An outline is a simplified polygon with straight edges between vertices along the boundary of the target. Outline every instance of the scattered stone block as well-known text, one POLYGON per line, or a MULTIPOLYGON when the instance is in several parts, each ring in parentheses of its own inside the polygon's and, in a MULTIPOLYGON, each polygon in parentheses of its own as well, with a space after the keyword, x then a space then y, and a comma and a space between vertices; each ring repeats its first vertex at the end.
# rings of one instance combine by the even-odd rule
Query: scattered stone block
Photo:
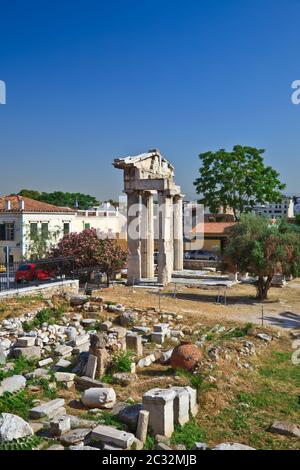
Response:
POLYGON ((35 337, 27 336, 23 337, 19 337, 17 340, 17 345, 15 346, 23 348, 24 347, 30 347, 35 345, 35 337))
POLYGON ((56 368, 67 368, 72 364, 71 361, 63 359, 62 357, 55 365, 56 368))
POLYGON ((63 434, 67 432, 71 429, 71 422, 70 417, 66 415, 55 420, 50 422, 50 432, 52 436, 59 436, 59 437, 63 434))
POLYGON ((7 392, 12 393, 16 392, 22 389, 26 386, 26 379, 24 376, 20 375, 14 375, 14 376, 3 379, 3 380, 0 384, 0 396, 7 392))
POLYGON ((74 382, 75 375, 74 373, 60 372, 56 372, 54 375, 57 382, 74 382))
POLYGON ((112 328, 113 324, 111 321, 108 320, 103 322, 99 325, 100 330, 103 331, 107 331, 105 332, 109 331, 110 328, 112 328))
POLYGON ((151 341, 158 344, 163 344, 165 340, 165 333, 159 332, 153 332, 151 335, 151 341))
POLYGON ((130 385, 131 383, 136 382, 137 382, 138 378, 136 374, 132 373, 121 372, 113 374, 112 379, 112 383, 117 384, 124 386, 130 385))
POLYGON ((149 420, 149 411, 145 410, 140 410, 139 413, 137 429, 136 434, 137 439, 138 439, 144 444, 146 440, 147 436, 149 420))
POLYGON ((54 444, 56 445, 53 445, 49 447, 46 449, 44 450, 51 451, 56 451, 65 450, 64 447, 64 446, 58 444, 54 444))
POLYGON ((88 358, 88 360, 85 371, 85 376, 89 377, 92 379, 94 379, 96 374, 97 368, 97 357, 91 354, 90 354, 88 358))
POLYGON ((173 349, 171 349, 167 351, 162 353, 162 355, 160 359, 161 364, 167 365, 166 364, 170 363, 171 358, 173 351, 173 349))
POLYGON ((249 446, 243 444, 237 443, 221 443, 214 447, 212 450, 231 450, 229 451, 236 450, 255 450, 255 449, 249 446))
POLYGON ((65 345, 59 345, 55 348, 54 353, 58 356, 66 357, 71 355, 73 350, 73 347, 65 345))
POLYGON ((136 404, 130 405, 126 404, 125 403, 123 407, 121 403, 120 410, 116 415, 120 421, 126 425, 130 431, 134 432, 135 433, 137 429, 139 416, 140 411, 143 409, 143 405, 140 403, 141 404, 136 404))
POLYGON ((41 348, 37 346, 31 346, 29 347, 21 347, 23 348, 18 347, 14 348, 13 353, 14 357, 17 358, 21 356, 22 356, 28 359, 32 359, 35 358, 40 359, 41 357, 41 348))
POLYGON ((45 359, 44 359, 38 362, 38 366, 41 368, 47 365, 49 365, 53 363, 53 359, 50 357, 45 359))
POLYGON ((176 395, 175 391, 171 389, 167 390, 165 389, 155 388, 150 390, 143 395, 143 403, 144 407, 149 413, 149 425, 152 430, 154 434, 160 434, 169 437, 171 436, 174 430, 174 412, 173 408, 174 404, 174 400, 176 395))
POLYGON ((171 447, 170 447, 167 445, 163 443, 157 443, 156 446, 156 450, 168 450, 166 451, 172 450, 171 447))
POLYGON ((84 441, 91 432, 91 430, 87 428, 80 428, 72 430, 71 430, 63 434, 62 435, 60 439, 61 443, 68 446, 72 445, 77 444, 80 442, 84 441))
POLYGON ((0 441, 10 441, 32 435, 34 434, 32 429, 30 425, 24 420, 20 417, 13 414, 7 413, 2 413, 0 416, 0 441))
POLYGON ((149 327, 137 326, 137 325, 132 327, 132 331, 135 332, 143 334, 148 334, 152 331, 151 330, 149 327))
POLYGON ((39 406, 35 407, 30 410, 30 417, 34 419, 38 419, 46 417, 48 418, 52 418, 62 413, 63 407, 65 403, 65 399, 55 399, 50 401, 39 406))
POLYGON ((194 443, 194 444, 192 448, 192 450, 206 450, 208 449, 208 445, 205 443, 198 442, 194 443))
POLYGON ((185 388, 188 392, 189 394, 189 398, 190 408, 189 410, 191 415, 195 417, 198 413, 199 409, 197 402, 197 391, 191 387, 190 386, 186 386, 185 388))
POLYGON ((80 296, 75 296, 71 297, 70 301, 70 305, 73 306, 81 306, 88 302, 89 298, 88 296, 82 295, 80 296))
POLYGON ((271 426, 269 429, 270 432, 274 433, 291 437, 295 437, 300 438, 300 427, 292 423, 287 422, 283 421, 275 421, 271 426))
POLYGON ((116 396, 115 392, 113 388, 108 388, 102 387, 104 388, 91 388, 84 391, 81 397, 81 402, 82 400, 83 405, 89 408, 112 408, 116 400, 116 396))
POLYGON ((80 377, 79 376, 75 376, 75 380, 76 386, 77 389, 83 391, 92 388, 96 388, 107 387, 107 384, 104 383, 98 380, 92 379, 89 377, 84 376, 80 377))
POLYGON ((176 394, 174 401, 174 423, 182 426, 188 422, 189 420, 190 397, 189 391, 186 388, 182 387, 172 387, 172 390, 174 390, 176 394))
POLYGON ((141 357, 143 354, 143 348, 142 341, 142 337, 136 333, 127 333, 126 338, 126 348, 131 350, 135 352, 137 356, 137 357, 141 357))
POLYGON ((133 434, 123 431, 118 430, 110 426, 100 425, 92 430, 91 437, 91 441, 98 441, 114 445, 123 449, 129 449, 133 443, 135 438, 133 434))
POLYGON ((150 366, 156 359, 154 354, 150 354, 144 358, 140 359, 137 364, 137 366, 141 368, 150 366))
POLYGON ((125 338, 125 337, 127 333, 127 329, 123 327, 119 326, 113 326, 113 327, 109 329, 108 333, 110 334, 114 334, 119 339, 125 338))

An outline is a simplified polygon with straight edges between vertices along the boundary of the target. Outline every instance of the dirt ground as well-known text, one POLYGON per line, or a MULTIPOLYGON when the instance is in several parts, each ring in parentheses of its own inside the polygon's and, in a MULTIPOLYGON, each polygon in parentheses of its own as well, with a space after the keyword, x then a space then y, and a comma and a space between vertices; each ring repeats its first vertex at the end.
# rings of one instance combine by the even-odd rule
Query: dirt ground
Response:
POLYGON ((245 323, 262 324, 262 309, 264 326, 300 331, 300 279, 296 279, 283 288, 272 288, 269 293, 269 299, 262 303, 255 298, 256 292, 254 285, 238 284, 227 290, 227 304, 216 304, 217 288, 210 289, 181 286, 177 285, 175 294, 174 287, 170 286, 162 290, 159 295, 158 290, 146 288, 134 288, 117 285, 108 289, 104 289, 101 294, 106 301, 118 302, 126 306, 143 309, 151 307, 161 312, 169 312, 182 314, 185 320, 200 321, 205 319, 205 324, 231 321, 245 323))

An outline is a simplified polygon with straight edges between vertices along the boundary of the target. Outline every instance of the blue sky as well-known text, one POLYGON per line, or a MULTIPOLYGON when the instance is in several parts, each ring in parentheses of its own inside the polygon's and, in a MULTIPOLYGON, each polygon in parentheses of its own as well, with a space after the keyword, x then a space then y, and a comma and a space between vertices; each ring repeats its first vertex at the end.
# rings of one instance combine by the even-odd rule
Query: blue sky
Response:
POLYGON ((113 0, 109 1, 81 0, 72 1, 60 0, 0 0, 0 78, 7 84, 7 105, 0 105, 0 124, 1 194, 14 192, 24 187, 47 191, 58 190, 88 192, 102 200, 120 195, 122 187, 122 173, 111 166, 112 158, 142 152, 156 147, 175 165, 177 182, 190 199, 195 195, 193 185, 199 166, 198 153, 239 144, 267 148, 266 161, 279 171, 289 193, 299 193, 300 107, 291 104, 291 82, 300 78, 299 41, 300 0, 294 0, 113 0))

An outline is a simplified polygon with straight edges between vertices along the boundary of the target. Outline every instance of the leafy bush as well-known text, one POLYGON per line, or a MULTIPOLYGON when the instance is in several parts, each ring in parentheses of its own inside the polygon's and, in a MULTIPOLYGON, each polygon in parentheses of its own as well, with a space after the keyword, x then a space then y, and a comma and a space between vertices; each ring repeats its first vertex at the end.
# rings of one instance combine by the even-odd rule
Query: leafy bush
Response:
POLYGON ((34 436, 29 436, 17 439, 8 442, 2 441, 0 443, 0 450, 10 450, 8 451, 17 450, 31 450, 37 447, 42 441, 42 440, 39 436, 33 435, 34 436))
POLYGON ((30 331, 35 328, 39 328, 43 323, 53 324, 57 323, 61 321, 61 318, 64 312, 62 308, 46 308, 39 311, 33 320, 26 322, 23 323, 23 330, 26 332, 30 331))
POLYGON ((1 381, 5 378, 10 377, 14 375, 23 375, 32 371, 36 368, 36 364, 38 360, 39 359, 28 359, 23 356, 19 356, 21 357, 16 358, 13 363, 13 368, 9 370, 0 370, 0 381, 1 381))
POLYGON ((132 357, 132 353, 127 351, 119 351, 112 356, 112 369, 117 372, 129 372, 131 371, 132 357))
POLYGON ((227 338, 238 338, 247 336, 249 332, 253 327, 253 324, 251 323, 247 323, 243 328, 237 327, 230 331, 224 334, 224 337, 227 338))
POLYGON ((5 392, 0 398, 0 414, 4 412, 14 414, 19 416, 26 420, 29 415, 29 411, 33 406, 33 397, 30 396, 27 390, 23 390, 16 393, 5 392))

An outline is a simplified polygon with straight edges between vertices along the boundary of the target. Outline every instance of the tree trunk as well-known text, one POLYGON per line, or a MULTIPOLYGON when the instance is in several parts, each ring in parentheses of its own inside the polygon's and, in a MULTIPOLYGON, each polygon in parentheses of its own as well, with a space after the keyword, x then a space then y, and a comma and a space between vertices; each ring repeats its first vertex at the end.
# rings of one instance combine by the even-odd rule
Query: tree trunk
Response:
POLYGON ((111 286, 110 285, 110 277, 107 273, 107 287, 111 286))
POLYGON ((265 300, 267 300, 268 296, 268 292, 271 286, 273 275, 268 277, 265 281, 263 276, 261 276, 258 278, 257 289, 257 298, 262 301, 265 300))

